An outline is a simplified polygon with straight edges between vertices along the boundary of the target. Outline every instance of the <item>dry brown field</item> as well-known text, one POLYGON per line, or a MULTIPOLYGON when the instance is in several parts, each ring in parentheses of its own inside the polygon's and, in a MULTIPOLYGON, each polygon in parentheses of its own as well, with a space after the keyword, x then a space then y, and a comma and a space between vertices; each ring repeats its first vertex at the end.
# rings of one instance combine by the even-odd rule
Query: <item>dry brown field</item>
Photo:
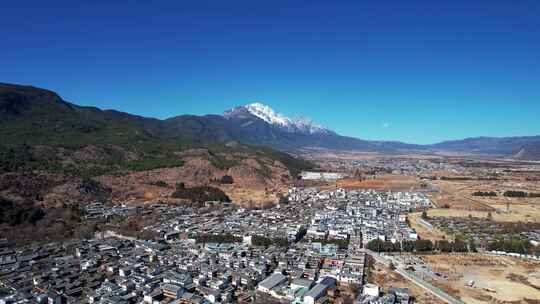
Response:
POLYGON ((442 191, 429 197, 439 208, 448 207, 447 209, 439 209, 431 211, 433 215, 444 216, 465 217, 471 214, 472 216, 483 217, 487 216, 488 212, 492 213, 494 219, 498 221, 515 222, 519 221, 528 222, 540 222, 540 198, 508 198, 503 196, 503 193, 508 190, 516 190, 530 192, 540 192, 540 183, 536 182, 512 181, 479 181, 475 180, 469 181, 446 181, 438 180, 431 183, 442 191), (485 197, 473 196, 472 193, 478 191, 493 191, 497 193, 497 197, 485 197))
POLYGON ((385 266, 376 262, 372 271, 371 279, 370 283, 374 283, 382 287, 383 291, 387 291, 391 288, 408 288, 416 301, 415 303, 424 303, 443 304, 443 302, 433 295, 420 287, 412 283, 399 274, 395 272, 390 270, 385 266))
MULTIPOLYGON (((444 232, 436 228, 431 229, 420 223, 421 216, 421 212, 416 212, 414 213, 410 213, 408 216, 410 226, 415 229, 419 236, 423 239, 428 239, 434 241, 445 239, 449 238, 444 232)), ((449 209, 431 209, 428 211, 428 215, 431 216, 435 215, 433 211, 445 210, 449 209)))
POLYGON ((286 187, 275 189, 262 189, 246 188, 234 187, 234 185, 228 185, 220 188, 229 196, 229 198, 236 204, 240 206, 248 208, 261 207, 268 207, 277 204, 278 200, 278 193, 286 194, 286 187))
POLYGON ((436 271, 449 278, 434 280, 430 282, 446 290, 454 290, 453 295, 460 297, 466 303, 478 304, 485 303, 518 304, 540 303, 540 262, 530 262, 514 258, 489 256, 481 254, 453 255, 441 254, 424 256, 424 260, 436 271), (472 286, 468 286, 471 282, 475 282, 472 286))

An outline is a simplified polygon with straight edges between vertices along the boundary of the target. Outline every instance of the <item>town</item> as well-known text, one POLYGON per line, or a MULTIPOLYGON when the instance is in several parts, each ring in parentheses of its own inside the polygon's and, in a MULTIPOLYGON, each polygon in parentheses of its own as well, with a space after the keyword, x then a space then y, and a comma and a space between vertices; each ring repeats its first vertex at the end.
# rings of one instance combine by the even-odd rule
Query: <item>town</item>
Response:
POLYGON ((202 208, 156 204, 140 206, 108 206, 98 203, 86 205, 85 212, 87 220, 109 222, 119 217, 158 215, 156 220, 141 227, 152 237, 145 239, 123 235, 119 231, 105 230, 96 233, 93 238, 11 248, 4 239, 0 253, 0 303, 260 303, 332 303, 348 297, 355 303, 410 303, 412 298, 407 289, 381 290, 378 286, 366 281, 366 254, 363 249, 372 239, 395 242, 418 240, 418 235, 407 223, 408 212, 428 209, 432 204, 423 194, 404 192, 349 191, 341 189, 321 191, 314 188, 290 188, 287 202, 264 210, 248 210, 228 204, 209 202, 202 208))

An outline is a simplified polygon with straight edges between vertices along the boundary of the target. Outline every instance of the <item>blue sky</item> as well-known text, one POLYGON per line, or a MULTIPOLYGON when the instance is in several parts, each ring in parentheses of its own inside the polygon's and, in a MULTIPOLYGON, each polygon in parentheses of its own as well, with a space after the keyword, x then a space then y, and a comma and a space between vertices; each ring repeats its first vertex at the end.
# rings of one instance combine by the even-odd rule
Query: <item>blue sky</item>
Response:
POLYGON ((307 116, 343 134, 366 139, 397 140, 413 143, 428 143, 474 136, 540 135, 540 0, 510 1, 419 1, 200 1, 116 1, 12 1, 2 4, 0 18, 0 82, 28 84, 53 89, 67 100, 79 104, 115 109, 146 116, 165 118, 181 114, 220 113, 233 106, 260 101, 285 114, 307 116))

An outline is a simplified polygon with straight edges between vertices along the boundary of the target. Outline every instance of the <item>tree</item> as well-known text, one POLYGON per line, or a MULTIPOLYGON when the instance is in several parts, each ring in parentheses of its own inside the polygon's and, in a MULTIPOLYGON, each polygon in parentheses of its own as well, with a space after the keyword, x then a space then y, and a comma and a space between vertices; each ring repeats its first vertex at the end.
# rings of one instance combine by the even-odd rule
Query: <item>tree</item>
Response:
POLYGON ((429 240, 417 240, 415 243, 415 248, 417 252, 423 252, 432 251, 433 249, 433 243, 429 240))
POLYGON ((445 253, 453 251, 452 250, 452 245, 446 240, 441 240, 436 242, 436 249, 442 252, 446 252, 445 253))
POLYGON ((427 216, 427 212, 425 209, 422 213, 421 218, 425 220, 429 219, 428 214, 427 216))
POLYGON ((520 198, 527 197, 527 193, 523 191, 505 191, 503 194, 504 196, 509 197, 516 197, 520 198))
POLYGON ((469 243, 469 251, 472 252, 477 252, 477 250, 475 242, 472 240, 470 240, 469 243))
POLYGON ((468 250, 467 243, 463 241, 459 238, 456 238, 452 245, 453 252, 467 252, 468 250))
POLYGON ((402 244, 402 251, 409 252, 413 252, 415 248, 415 241, 403 241, 402 244))
POLYGON ((373 251, 382 252, 395 252, 400 250, 400 245, 399 243, 395 243, 395 244, 389 241, 383 241, 379 239, 373 239, 365 246, 369 249, 373 251))
POLYGON ((488 212, 487 219, 491 221, 493 220, 493 217, 491 212, 488 212))

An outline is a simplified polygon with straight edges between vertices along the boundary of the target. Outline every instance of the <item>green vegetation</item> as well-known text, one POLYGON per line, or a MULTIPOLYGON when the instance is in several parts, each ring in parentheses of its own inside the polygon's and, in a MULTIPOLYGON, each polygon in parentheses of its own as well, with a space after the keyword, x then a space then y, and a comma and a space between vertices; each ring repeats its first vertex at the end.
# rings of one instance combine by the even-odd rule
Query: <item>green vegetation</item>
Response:
POLYGON ((156 186, 165 188, 169 186, 168 185, 165 181, 159 180, 157 181, 149 184, 156 186))
POLYGON ((257 147, 256 152, 258 156, 266 157, 270 159, 279 161, 288 168, 291 173, 292 177, 297 177, 302 171, 307 170, 314 168, 314 166, 312 163, 300 158, 296 158, 286 153, 280 152, 269 148, 263 147, 257 147))
POLYGON ((0 224, 6 224, 11 226, 15 226, 27 223, 34 224, 43 218, 45 214, 41 208, 36 207, 35 208, 31 202, 27 201, 20 203, 15 203, 11 201, 4 199, 0 198, 0 224))
POLYGON ((237 243, 242 242, 242 238, 234 236, 230 234, 200 234, 195 236, 195 239, 197 243, 237 243))
POLYGON ((521 240, 514 239, 510 240, 499 240, 488 243, 488 250, 495 251, 503 251, 512 253, 527 254, 540 253, 540 248, 534 246, 527 240, 521 240))
POLYGON ((288 243, 287 239, 281 238, 275 238, 273 239, 262 236, 254 235, 251 240, 253 246, 261 246, 268 247, 270 246, 285 247, 289 244, 288 243))
POLYGON ((426 252, 433 251, 434 247, 432 242, 429 240, 403 241, 401 245, 399 242, 393 243, 389 241, 383 241, 379 239, 374 239, 369 242, 365 247, 371 250, 378 252, 397 252, 401 251, 408 252, 426 252))
POLYGON ((453 242, 450 242, 446 240, 441 240, 436 242, 434 248, 439 251, 447 253, 452 252, 467 252, 470 250, 469 249, 466 242, 465 242, 461 240, 457 239, 453 242))
POLYGON ((163 155, 158 157, 144 156, 142 159, 134 161, 130 161, 126 163, 125 167, 131 170, 136 171, 142 171, 151 170, 159 168, 165 168, 180 167, 184 164, 183 160, 182 160, 175 156, 171 155, 163 155))
POLYGON ((92 152, 99 153, 99 157, 92 157, 87 160, 81 159, 75 159, 80 155, 85 153, 84 148, 78 149, 72 148, 68 149, 57 147, 37 147, 24 144, 20 145, 0 146, 0 173, 13 172, 26 172, 36 170, 82 177, 90 177, 113 173, 117 171, 124 170, 142 171, 168 167, 178 167, 183 165, 183 161, 172 153, 149 155, 142 155, 134 159, 126 159, 125 155, 129 152, 118 148, 115 149, 110 146, 92 146, 92 152), (73 160, 67 162, 62 160, 73 160), (63 155, 61 158, 56 155, 63 155))
POLYGON ((24 144, 22 145, 6 147, 8 146, 0 146, 0 173, 19 171, 41 170, 54 171, 58 171, 61 167, 57 162, 57 160, 54 155, 43 154, 39 157, 34 156, 32 147, 24 144))
POLYGON ((520 198, 527 197, 527 193, 523 191, 505 191, 503 195, 507 197, 518 197, 520 198))
POLYGON ((540 193, 529 193, 522 191, 505 191, 503 195, 507 197, 521 198, 530 197, 540 197, 540 193))
POLYGON ((497 196, 496 192, 492 191, 486 192, 481 191, 477 191, 472 193, 473 196, 490 197, 495 197, 497 196))
POLYGON ((233 177, 229 175, 225 175, 221 177, 220 182, 223 184, 233 184, 234 182, 233 178, 231 178, 233 177))
POLYGON ((173 198, 185 199, 194 202, 219 201, 226 202, 230 201, 229 197, 221 190, 217 188, 208 186, 199 186, 190 188, 186 188, 183 183, 178 183, 175 191, 172 195, 173 198))

